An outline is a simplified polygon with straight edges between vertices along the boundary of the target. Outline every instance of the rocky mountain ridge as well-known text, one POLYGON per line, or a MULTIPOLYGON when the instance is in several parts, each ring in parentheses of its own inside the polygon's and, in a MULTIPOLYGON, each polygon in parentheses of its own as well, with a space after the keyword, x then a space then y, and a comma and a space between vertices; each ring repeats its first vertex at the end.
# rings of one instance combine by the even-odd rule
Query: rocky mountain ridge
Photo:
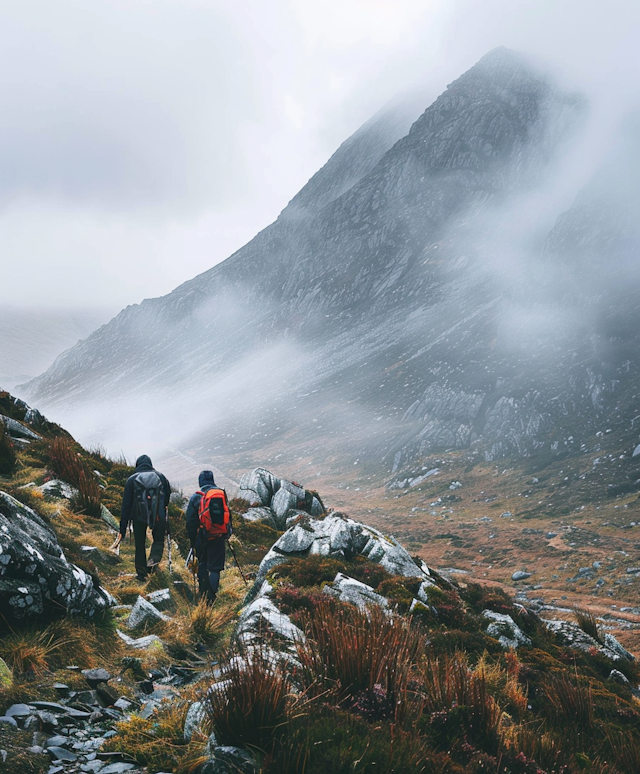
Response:
MULTIPOLYGON (((169 407, 182 417, 199 414, 198 427, 185 430, 175 443, 204 459, 216 457, 209 438, 223 436, 226 451, 256 453, 293 431, 304 453, 340 448, 350 457, 382 460, 387 472, 410 468, 435 451, 466 448, 485 460, 565 452, 591 442, 603 421, 612 426, 620 449, 635 445, 631 415, 635 372, 635 302, 628 295, 594 293, 591 270, 583 271, 585 288, 577 288, 567 316, 564 307, 576 260, 592 266, 606 250, 619 250, 609 238, 602 242, 582 198, 556 223, 545 244, 523 270, 508 265, 511 246, 499 243, 510 216, 509 203, 540 189, 581 122, 585 105, 577 95, 561 93, 513 52, 497 48, 452 84, 398 139, 404 123, 393 112, 355 134, 284 210, 280 218, 229 259, 167 295, 124 310, 111 323, 58 359, 52 368, 25 388, 27 393, 49 410, 90 413, 98 405, 103 427, 145 388, 139 407, 141 433, 147 420, 144 404, 169 407), (250 389, 255 372, 261 375, 259 390, 250 389), (581 314, 587 296, 595 314, 581 314), (611 317, 625 318, 612 330, 611 317)), ((632 230, 624 237, 627 253, 635 255, 637 234, 632 230)), ((608 228, 619 234, 615 220, 607 219, 608 228)))

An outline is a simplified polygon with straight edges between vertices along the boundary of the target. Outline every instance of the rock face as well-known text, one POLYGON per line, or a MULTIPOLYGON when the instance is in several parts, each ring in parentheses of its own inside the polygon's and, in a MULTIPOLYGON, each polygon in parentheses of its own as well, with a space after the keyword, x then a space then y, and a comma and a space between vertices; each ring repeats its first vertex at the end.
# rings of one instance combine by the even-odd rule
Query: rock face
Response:
POLYGON ((83 570, 67 561, 54 533, 36 513, 4 492, 0 492, 0 610, 9 620, 41 615, 46 610, 48 614, 64 612, 74 615, 92 616, 98 611, 110 605, 112 599, 105 590, 96 587, 92 579, 83 570))
MULTIPOLYGON (((283 439, 322 460, 338 436, 355 459, 368 454, 399 470, 435 450, 471 448, 489 460, 508 455, 567 452, 601 429, 600 423, 619 415, 618 431, 632 450, 638 443, 626 416, 640 371, 635 287, 609 268, 637 253, 640 237, 632 212, 636 206, 635 192, 618 206, 614 186, 600 180, 549 230, 546 218, 524 235, 513 235, 513 224, 532 212, 525 197, 537 195, 583 114, 582 100, 557 90, 514 53, 498 48, 461 76, 400 135, 371 126, 347 142, 271 225, 230 258, 165 296, 125 309, 113 321, 61 356, 27 391, 45 405, 84 405, 105 399, 105 412, 115 384, 124 400, 144 382, 174 412, 172 402, 212 405, 190 388, 194 368, 221 391, 216 404, 216 435, 226 431, 225 446, 232 453, 283 439), (241 384, 259 374, 259 388, 247 390, 247 400, 223 385, 233 371, 241 384), (597 262, 609 276, 604 293, 584 280, 597 262), (544 244, 524 267, 508 261, 528 250, 529 241, 544 244), (160 326, 164 335, 140 348, 138 331, 160 326), (582 281, 572 283, 578 267, 582 281), (170 369, 179 360, 185 367, 170 369)), ((210 437, 201 426, 197 446, 210 437)))
POLYGON ((630 653, 609 633, 605 633, 601 642, 595 639, 581 629, 575 624, 562 620, 550 620, 545 622, 546 627, 553 632, 560 643, 565 646, 586 652, 597 651, 614 662, 622 660, 635 660, 634 655, 630 653))
POLYGON ((510 615, 504 614, 489 610, 484 610, 482 615, 489 623, 484 632, 492 637, 498 639, 503 648, 508 649, 512 648, 516 649, 521 645, 531 645, 531 640, 521 630, 510 615))

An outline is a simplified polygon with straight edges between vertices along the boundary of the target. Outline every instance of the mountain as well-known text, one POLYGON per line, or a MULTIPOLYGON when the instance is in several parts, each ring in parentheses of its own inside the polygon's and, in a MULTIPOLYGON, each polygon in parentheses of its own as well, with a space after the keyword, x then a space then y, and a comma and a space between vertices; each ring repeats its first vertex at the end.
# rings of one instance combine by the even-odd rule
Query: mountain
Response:
POLYGON ((76 310, 44 309, 38 310, 14 307, 0 307, 0 387, 8 389, 20 382, 32 378, 50 366, 57 356, 77 343, 109 319, 109 315, 101 310, 91 311, 82 309, 76 310))
POLYGON ((396 106, 375 117, 344 144, 269 226, 230 258, 164 296, 124 309, 116 318, 59 358, 50 369, 25 387, 28 396, 75 427, 71 416, 89 417, 91 427, 125 426, 149 442, 162 440, 204 459, 237 452, 246 466, 257 450, 274 450, 284 437, 303 456, 343 465, 345 459, 377 460, 387 472, 418 465, 429 455, 442 450, 466 450, 482 460, 568 453, 613 424, 620 444, 631 444, 635 431, 629 415, 637 369, 637 294, 625 271, 640 245, 635 219, 616 203, 618 173, 629 166, 614 160, 587 187, 550 230, 543 219, 524 229, 518 224, 550 179, 585 119, 586 107, 581 96, 562 92, 515 53, 502 48, 489 53, 453 83, 406 130, 408 110, 396 106), (170 408, 175 420, 151 435, 143 435, 170 408))

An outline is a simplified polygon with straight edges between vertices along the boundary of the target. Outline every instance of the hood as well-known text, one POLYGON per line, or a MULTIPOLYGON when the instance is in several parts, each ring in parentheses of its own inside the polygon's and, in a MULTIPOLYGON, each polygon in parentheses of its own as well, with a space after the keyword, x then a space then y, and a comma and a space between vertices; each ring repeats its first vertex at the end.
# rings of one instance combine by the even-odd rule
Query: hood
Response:
POLYGON ((215 486, 214 476, 212 471, 208 470, 203 470, 199 475, 199 486, 201 489, 206 486, 215 486))
POLYGON ((144 470, 148 469, 149 470, 153 469, 152 463, 150 457, 146 455, 142 455, 137 458, 135 465, 137 471, 140 470, 144 470))

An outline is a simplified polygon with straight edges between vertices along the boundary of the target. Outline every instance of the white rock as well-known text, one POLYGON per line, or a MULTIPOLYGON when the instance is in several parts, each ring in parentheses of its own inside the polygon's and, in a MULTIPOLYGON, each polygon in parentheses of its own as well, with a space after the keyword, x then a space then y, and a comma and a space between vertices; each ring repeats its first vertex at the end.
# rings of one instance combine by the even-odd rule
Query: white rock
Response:
POLYGON ((510 615, 498 613, 487 609, 483 611, 482 616, 490 622, 484 632, 490 636, 495 638, 499 641, 503 648, 507 649, 511 648, 515 649, 520 645, 531 645, 531 640, 521 630, 510 615))
POLYGON ((129 629, 134 629, 142 625, 170 621, 170 617, 156 609, 153 604, 139 595, 127 620, 126 624, 129 629))
POLYGON ((347 602, 352 604, 363 610, 372 605, 387 609, 389 605, 388 599, 374 591, 372 587, 362 582, 345 575, 342 573, 338 573, 331 585, 328 584, 323 587, 323 593, 333 596, 343 602, 347 602))
POLYGON ((155 635, 148 635, 138 638, 132 638, 117 628, 117 633, 126 645, 136 650, 159 649, 163 649, 163 644, 161 639, 155 635))

